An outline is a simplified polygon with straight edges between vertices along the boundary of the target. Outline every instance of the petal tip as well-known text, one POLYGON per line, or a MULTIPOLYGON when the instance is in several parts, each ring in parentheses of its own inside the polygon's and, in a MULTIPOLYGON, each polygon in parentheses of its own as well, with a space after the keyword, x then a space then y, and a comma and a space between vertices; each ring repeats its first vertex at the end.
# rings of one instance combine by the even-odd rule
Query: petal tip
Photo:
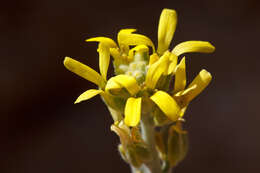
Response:
POLYGON ((202 69, 200 73, 205 76, 212 77, 211 73, 206 70, 207 69, 202 69))
POLYGON ((211 49, 209 53, 211 53, 215 51, 216 50, 215 46, 214 46, 209 42, 207 42, 209 46, 210 50, 211 49))
POLYGON ((92 42, 93 40, 93 38, 89 38, 84 40, 87 42, 92 42))
POLYGON ((124 119, 124 123, 128 126, 130 127, 134 127, 137 126, 138 123, 134 123, 126 120, 127 119, 124 119))
POLYGON ((76 104, 77 104, 81 102, 77 100, 73 103, 76 104))
POLYGON ((167 13, 173 15, 177 15, 177 14, 176 10, 167 8, 164 8, 162 11, 162 13, 167 13))
POLYGON ((82 100, 83 99, 77 98, 74 102, 74 104, 77 104, 81 102, 82 100))
POLYGON ((64 64, 68 62, 68 60, 73 59, 67 56, 65 57, 63 63, 64 61, 64 64))
POLYGON ((66 68, 69 68, 70 62, 74 60, 73 59, 67 56, 64 58, 64 59, 63 63, 66 68))
POLYGON ((205 81, 209 81, 209 83, 212 79, 212 77, 211 73, 204 69, 202 69, 200 73, 201 76, 205 81))

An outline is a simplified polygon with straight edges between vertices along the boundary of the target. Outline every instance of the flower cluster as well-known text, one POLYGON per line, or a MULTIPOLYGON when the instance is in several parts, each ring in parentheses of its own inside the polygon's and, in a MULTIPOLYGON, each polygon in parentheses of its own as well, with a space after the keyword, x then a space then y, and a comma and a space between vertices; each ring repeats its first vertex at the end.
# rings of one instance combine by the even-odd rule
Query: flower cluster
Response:
POLYGON ((115 123, 111 128, 114 131, 118 134, 125 149, 132 133, 128 130, 138 128, 143 116, 150 116, 156 126, 161 126, 181 120, 189 104, 197 95, 201 93, 210 82, 212 78, 211 74, 204 69, 200 71, 193 81, 187 85, 186 78, 186 71, 185 56, 179 62, 177 58, 186 53, 196 52, 205 53, 211 53, 216 49, 209 42, 201 41, 189 41, 183 42, 177 45, 171 50, 168 49, 174 34, 177 22, 177 15, 175 11, 170 9, 164 9, 161 14, 158 29, 158 44, 157 49, 149 38, 143 35, 135 33, 137 29, 124 29, 120 30, 117 36, 117 43, 111 39, 106 37, 98 37, 87 39, 86 42, 98 42, 99 64, 100 73, 81 63, 69 57, 65 57, 64 64, 66 68, 89 81, 97 85, 98 89, 91 89, 86 91, 79 96, 74 103, 85 101, 99 94, 107 105, 115 123), (113 57, 113 63, 115 76, 107 79, 107 72, 110 62, 110 57, 113 57))
POLYGON ((64 61, 65 67, 69 70, 97 85, 99 89, 92 89, 88 90, 79 96, 75 103, 87 100, 99 94, 102 96, 106 104, 118 114, 113 118, 117 121, 123 118, 126 125, 131 126, 137 126, 140 120, 143 105, 147 107, 147 111, 159 108, 166 117, 164 118, 174 121, 182 117, 189 103, 208 85, 212 78, 209 72, 203 69, 193 81, 186 88, 186 73, 185 56, 177 65, 178 57, 183 54, 191 52, 212 53, 215 49, 209 42, 199 41, 187 41, 179 44, 170 51, 168 49, 176 28, 177 18, 175 10, 164 9, 161 15, 158 30, 158 47, 156 52, 153 42, 146 36, 139 34, 135 34, 136 29, 124 29, 120 30, 117 37, 118 45, 112 39, 105 37, 98 37, 87 39, 86 42, 99 42, 98 49, 100 74, 89 67, 67 56, 64 61), (115 76, 107 80, 107 72, 112 54, 116 77, 115 76), (152 54, 149 56, 149 47, 152 47, 152 54), (175 80, 174 87, 170 86, 172 80, 175 80), (153 105, 151 108, 146 105, 153 105), (154 104, 149 103, 151 100, 154 104))

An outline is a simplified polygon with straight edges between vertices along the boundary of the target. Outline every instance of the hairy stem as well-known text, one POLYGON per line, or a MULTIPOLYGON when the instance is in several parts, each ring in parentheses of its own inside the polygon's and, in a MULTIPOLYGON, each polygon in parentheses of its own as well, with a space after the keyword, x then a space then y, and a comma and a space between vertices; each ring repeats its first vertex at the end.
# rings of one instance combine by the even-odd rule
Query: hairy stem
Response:
POLYGON ((143 140, 145 141, 149 148, 151 152, 152 156, 152 160, 143 165, 148 167, 150 172, 148 172, 148 169, 143 169, 142 173, 161 173, 161 166, 160 159, 157 152, 155 142, 155 134, 154 123, 152 117, 149 115, 147 114, 142 116, 141 125, 141 131, 143 140))

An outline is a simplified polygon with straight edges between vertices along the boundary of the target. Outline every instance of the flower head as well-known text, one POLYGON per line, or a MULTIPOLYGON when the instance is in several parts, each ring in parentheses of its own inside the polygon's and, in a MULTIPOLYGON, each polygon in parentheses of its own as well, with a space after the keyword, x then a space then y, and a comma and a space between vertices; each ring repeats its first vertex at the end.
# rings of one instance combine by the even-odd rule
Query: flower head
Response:
MULTIPOLYGON (((128 126, 136 126, 139 124, 141 117, 148 113, 154 114, 154 117, 162 116, 166 122, 174 122, 182 117, 188 105, 209 83, 211 79, 210 73, 203 69, 192 83, 186 87, 186 73, 185 56, 178 65, 178 57, 183 54, 192 52, 211 53, 216 49, 209 42, 201 41, 187 41, 179 44, 169 51, 169 46, 173 38, 177 22, 177 14, 174 10, 168 9, 164 9, 160 17, 158 31, 158 45, 156 49, 152 41, 147 37, 143 35, 135 33, 137 29, 124 29, 120 30, 117 36, 117 43, 111 39, 106 37, 98 37, 87 39, 86 42, 98 42, 99 64, 100 74, 89 67, 73 59, 66 57, 64 61, 65 67, 71 71, 97 85, 99 89, 94 89, 88 90, 79 96, 75 102, 76 103, 87 100, 99 94, 101 95, 108 107, 115 121, 119 121, 124 119, 124 123, 128 126), (113 56, 113 61, 115 76, 107 80, 107 72, 110 62, 110 56, 113 56), (175 79, 174 87, 170 86, 175 79)), ((157 121, 157 124, 160 125, 161 121, 157 121)))

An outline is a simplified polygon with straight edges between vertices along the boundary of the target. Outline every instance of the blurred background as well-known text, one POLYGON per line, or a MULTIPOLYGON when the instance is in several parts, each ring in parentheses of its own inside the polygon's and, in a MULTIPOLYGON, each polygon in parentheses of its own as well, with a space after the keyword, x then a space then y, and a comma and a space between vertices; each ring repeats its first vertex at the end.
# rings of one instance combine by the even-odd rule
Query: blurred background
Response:
POLYGON ((83 92, 96 86, 66 70, 63 65, 64 56, 70 56, 98 70, 98 55, 96 51, 97 43, 85 43, 86 38, 97 36, 107 36, 115 39, 118 31, 123 28, 137 28, 139 33, 149 36, 156 45, 157 39, 157 29, 160 13, 163 8, 172 8, 178 11, 178 24, 171 47, 183 41, 190 40, 204 40, 209 41, 216 46, 216 52, 212 54, 186 54, 189 83, 203 67, 213 74, 213 81, 203 93, 193 101, 186 114, 186 128, 189 132, 190 138, 190 149, 186 159, 176 168, 176 172, 181 173, 196 171, 202 173, 237 172, 260 172, 260 140, 259 91, 260 85, 259 76, 260 72, 259 67, 260 59, 259 55, 260 3, 256 0, 202 0, 190 1, 184 0, 134 1, 101 1, 79 0, 75 1, 61 0, 14 0, 12 1, 1 1, 0 12, 0 49, 1 55, 0 72, 1 76, 0 83, 1 88, 0 93, 0 173, 51 173, 130 172, 128 165, 121 160, 117 151, 118 137, 109 130, 112 120, 107 109, 99 97, 94 98, 81 104, 73 105, 74 100, 83 92))

